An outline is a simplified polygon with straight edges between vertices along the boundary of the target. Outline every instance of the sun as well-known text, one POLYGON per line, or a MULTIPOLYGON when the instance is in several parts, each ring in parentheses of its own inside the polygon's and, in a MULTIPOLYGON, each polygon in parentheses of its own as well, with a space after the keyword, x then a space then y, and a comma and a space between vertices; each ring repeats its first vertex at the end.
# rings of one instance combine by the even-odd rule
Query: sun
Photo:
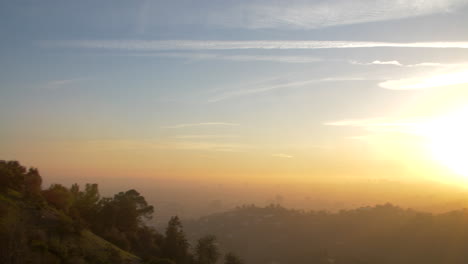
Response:
POLYGON ((419 127, 420 134, 427 140, 427 146, 435 160, 436 160, 457 174, 468 178, 468 106, 465 106, 442 116, 434 118, 430 121, 426 122, 419 127))

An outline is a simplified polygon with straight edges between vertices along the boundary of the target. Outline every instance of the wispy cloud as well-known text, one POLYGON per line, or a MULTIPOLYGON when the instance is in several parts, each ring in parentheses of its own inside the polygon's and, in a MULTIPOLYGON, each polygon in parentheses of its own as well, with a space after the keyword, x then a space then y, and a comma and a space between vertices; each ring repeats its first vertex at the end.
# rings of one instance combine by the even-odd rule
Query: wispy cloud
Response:
POLYGON ((179 139, 221 139, 232 138, 236 138, 240 137, 238 135, 224 134, 209 134, 207 135, 180 135, 174 136, 174 138, 179 139))
POLYGON ((464 67, 466 68, 442 72, 437 72, 426 74, 422 76, 407 78, 393 80, 389 80, 379 83, 379 86, 386 89, 395 90, 415 90, 454 85, 467 84, 468 82, 468 67, 464 67))
POLYGON ((294 156, 287 154, 282 153, 278 153, 276 154, 272 154, 273 157, 283 158, 287 158, 289 159, 294 157, 294 156))
POLYGON ((388 65, 407 68, 432 68, 432 71, 427 71, 415 73, 411 77, 397 78, 392 79, 380 82, 378 85, 383 88, 393 90, 417 90, 430 88, 464 84, 468 83, 468 63, 447 63, 425 62, 410 64, 403 64, 396 60, 386 61, 375 60, 371 62, 364 62, 350 61, 351 64, 358 65, 388 65))
POLYGON ((409 42, 405 43, 389 42, 340 41, 307 41, 285 40, 277 40, 265 41, 261 40, 253 41, 209 41, 187 40, 71 40, 67 41, 44 41, 40 44, 46 47, 54 47, 77 48, 107 50, 142 51, 156 51, 179 50, 239 50, 254 49, 277 50, 331 49, 360 48, 456 48, 468 49, 468 42, 409 42))
POLYGON ((319 80, 307 80, 303 81, 299 81, 287 82, 277 84, 265 85, 259 87, 253 88, 246 88, 238 90, 230 91, 220 94, 210 99, 209 98, 209 102, 216 102, 236 97, 267 92, 272 90, 283 89, 287 88, 300 87, 311 84, 319 82, 319 80))
POLYGON ((403 64, 398 61, 394 60, 390 61, 383 61, 377 60, 370 62, 366 62, 350 61, 348 62, 354 65, 389 65, 401 67, 406 67, 410 68, 419 67, 437 67, 441 68, 446 67, 453 67, 457 66, 466 65, 467 64, 447 63, 426 62, 417 63, 413 64, 403 64))
POLYGON ((356 65, 387 65, 400 66, 404 66, 398 61, 382 61, 377 60, 370 62, 366 62, 350 61, 351 64, 356 65))
POLYGON ((189 53, 185 52, 177 53, 163 52, 165 53, 138 53, 126 54, 131 56, 154 57, 162 57, 179 59, 196 60, 221 60, 239 62, 249 62, 253 61, 264 62, 294 63, 307 63, 318 62, 322 60, 316 57, 306 56, 295 56, 273 55, 268 56, 266 55, 228 55, 209 53, 189 53))
POLYGON ((206 142, 208 141, 186 141, 164 142, 148 140, 100 140, 98 141, 89 141, 81 143, 75 148, 79 149, 104 150, 108 151, 137 150, 149 151, 154 150, 175 150, 202 151, 225 152, 244 152, 253 148, 252 146, 244 144, 234 143, 206 142))
POLYGON ((363 129, 370 132, 395 132, 413 134, 416 130, 416 126, 428 120, 428 117, 396 118, 376 117, 378 118, 349 119, 334 121, 324 123, 324 125, 330 126, 353 127, 363 129))
POLYGON ((378 117, 376 118, 347 119, 323 123, 325 124, 323 125, 351 128, 358 130, 360 135, 347 136, 346 139, 356 140, 368 143, 389 142, 396 144, 395 140, 399 140, 403 139, 402 135, 409 136, 413 141, 415 136, 419 136, 421 124, 427 122, 428 117, 398 118, 382 117, 378 117))
POLYGON ((228 152, 244 152, 252 148, 248 145, 235 143, 225 143, 203 142, 189 142, 177 142, 167 143, 162 146, 169 149, 188 150, 198 150, 207 151, 228 152))
POLYGON ((268 1, 255 1, 252 5, 252 11, 247 13, 249 19, 245 26, 252 28, 280 28, 284 27, 293 28, 303 28, 310 29, 341 25, 345 25, 381 21, 394 20, 404 18, 451 12, 467 4, 467 1, 461 0, 441 0, 407 1, 367 0, 347 1, 349 0, 333 0, 329 1, 295 1, 273 5, 268 1))
POLYGON ((73 79, 70 79, 54 80, 47 82, 45 85, 46 88, 52 90, 56 89, 60 89, 76 83, 79 82, 86 80, 88 80, 85 78, 77 78, 73 79))
POLYGON ((169 2, 162 8, 158 5, 149 6, 144 4, 143 9, 138 19, 138 25, 142 28, 142 21, 145 29, 148 25, 169 24, 178 25, 182 24, 254 29, 311 29, 335 26, 393 20, 437 14, 444 14, 456 11, 468 3, 464 0, 435 0, 413 1, 365 0, 335 0, 319 1, 297 0, 280 1, 262 0, 249 0, 227 1, 199 0, 195 6, 182 1, 173 0, 169 2), (152 15, 150 20, 148 14, 152 15))
POLYGON ((457 107, 452 107, 449 109, 445 109, 441 112, 424 115, 405 117, 387 117, 354 119, 348 119, 323 123, 327 125, 352 128, 356 128, 368 132, 363 135, 353 136, 346 137, 350 139, 365 141, 371 143, 389 143, 388 147, 392 148, 392 144, 399 141, 411 144, 419 142, 421 143, 429 141, 430 144, 441 144, 442 147, 450 143, 450 139, 446 137, 454 136, 457 138, 465 136, 468 131, 464 125, 468 112, 468 107, 465 105, 460 105, 457 107), (438 142, 432 142, 435 138, 438 142))
POLYGON ((209 99, 209 102, 216 102, 238 97, 256 94, 268 92, 275 90, 283 89, 304 87, 310 85, 327 82, 357 81, 369 80, 370 79, 351 77, 346 77, 342 78, 325 78, 305 80, 296 79, 294 80, 290 78, 282 79, 280 78, 252 84, 248 85, 244 85, 237 89, 223 92, 209 99))
POLYGON ((192 127, 209 126, 239 126, 241 125, 236 123, 220 122, 203 122, 201 123, 190 123, 178 124, 169 126, 165 126, 162 128, 175 128, 173 129, 182 128, 192 127))
POLYGON ((357 127, 364 128, 368 130, 382 129, 387 130, 387 128, 398 127, 405 127, 413 125, 418 120, 410 119, 406 120, 398 119, 393 119, 381 117, 377 117, 375 118, 351 119, 347 119, 329 122, 326 122, 325 125, 330 126, 342 126, 357 127))

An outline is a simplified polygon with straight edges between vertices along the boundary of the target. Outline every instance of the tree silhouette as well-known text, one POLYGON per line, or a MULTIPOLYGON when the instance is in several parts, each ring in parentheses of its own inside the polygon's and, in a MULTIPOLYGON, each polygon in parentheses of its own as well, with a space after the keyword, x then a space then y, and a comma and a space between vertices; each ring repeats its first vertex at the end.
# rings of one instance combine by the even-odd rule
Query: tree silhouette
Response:
POLYGON ((196 263, 199 264, 212 264, 216 263, 218 259, 220 254, 218 248, 216 244, 216 237, 211 235, 200 238, 199 241, 198 239, 195 249, 195 255, 196 263))
POLYGON ((38 170, 34 168, 30 168, 26 174, 24 176, 24 190, 27 196, 32 197, 36 197, 40 196, 42 184, 42 178, 40 175, 38 170))
MULTIPOLYGON (((148 205, 144 197, 134 190, 130 190, 125 192, 121 192, 117 194, 112 198, 104 198, 99 201, 98 206, 100 207, 96 222, 97 222, 97 229, 101 231, 107 230, 115 228, 122 232, 132 231, 133 232, 137 230, 139 226, 143 225, 143 219, 150 219, 154 210, 152 206, 148 205)), ((94 187, 90 186, 88 187, 90 203, 95 200, 97 194, 94 194, 94 187)))
POLYGON ((52 184, 48 189, 43 191, 42 193, 47 202, 56 208, 63 211, 67 212, 70 207, 72 203, 72 195, 68 189, 62 185, 60 184, 52 184))
POLYGON ((42 179, 37 169, 31 168, 28 170, 17 161, 6 161, 0 160, 0 191, 6 191, 7 189, 11 189, 27 195, 28 197, 33 196, 40 196, 41 187, 42 183, 42 179))
POLYGON ((79 221, 81 221, 84 226, 91 227, 95 222, 98 214, 99 208, 99 203, 100 197, 98 188, 98 184, 86 184, 84 191, 80 191, 80 188, 78 184, 73 184, 70 189, 70 194, 71 192, 73 198, 73 202, 69 213, 79 221))
POLYGON ((170 219, 166 230, 165 239, 163 247, 163 257, 174 260, 178 264, 182 264, 187 262, 188 258, 188 249, 189 245, 185 236, 182 225, 178 217, 176 216, 170 219))
POLYGON ((244 262, 238 257, 235 254, 231 253, 227 253, 224 258, 224 264, 244 264, 244 262))

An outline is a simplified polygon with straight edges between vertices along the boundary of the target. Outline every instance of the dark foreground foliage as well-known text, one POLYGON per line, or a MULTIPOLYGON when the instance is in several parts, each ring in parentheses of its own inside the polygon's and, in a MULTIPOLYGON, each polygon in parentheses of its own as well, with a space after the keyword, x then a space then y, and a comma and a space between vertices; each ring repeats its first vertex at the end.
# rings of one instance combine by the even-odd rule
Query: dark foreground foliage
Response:
MULTIPOLYGON (((54 184, 43 190, 41 186, 42 180, 38 170, 33 168, 27 169, 15 161, 0 161, 0 264, 43 263, 65 263, 70 264, 93 263, 101 264, 110 263, 114 264, 127 263, 174 264, 215 264, 220 256, 215 237, 209 236, 200 238, 192 251, 184 232, 181 221, 176 215, 169 222, 164 235, 145 224, 152 216, 154 210, 136 190, 120 192, 111 197, 100 197, 97 184, 86 184, 83 190, 76 183, 69 188, 59 184, 54 184)), ((226 256, 226 263, 241 263, 232 261, 231 257, 226 256)))

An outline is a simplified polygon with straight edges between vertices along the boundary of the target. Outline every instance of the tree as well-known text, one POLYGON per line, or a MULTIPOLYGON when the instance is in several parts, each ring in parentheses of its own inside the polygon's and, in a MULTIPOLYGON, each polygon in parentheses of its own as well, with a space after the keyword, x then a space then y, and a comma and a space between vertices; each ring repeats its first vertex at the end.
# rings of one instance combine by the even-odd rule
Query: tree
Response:
POLYGON ((26 174, 24 176, 24 190, 27 196, 34 197, 40 196, 42 183, 42 178, 40 175, 38 170, 34 168, 30 168, 26 174))
POLYGON ((220 254, 218 248, 216 244, 216 237, 211 235, 200 238, 197 242, 197 244, 195 248, 195 253, 196 263, 199 264, 212 264, 216 263, 218 259, 220 254))
POLYGON ((3 192, 7 190, 10 187, 11 183, 12 180, 14 176, 12 172, 8 166, 7 165, 5 161, 0 161, 0 191, 3 192))
POLYGON ((43 191, 42 193, 47 202, 58 209, 63 211, 68 212, 69 209, 72 203, 72 195, 68 189, 60 184, 52 184, 48 189, 43 191))
POLYGON ((188 249, 189 245, 185 236, 181 222, 176 215, 169 220, 163 247, 163 257, 173 260, 178 264, 186 263, 188 258, 188 249))
POLYGON ((112 198, 104 198, 99 201, 98 206, 99 212, 96 221, 96 225, 100 231, 108 230, 116 227, 119 231, 126 232, 135 232, 139 227, 144 225, 143 219, 151 219, 153 211, 154 211, 153 206, 148 205, 144 197, 134 190, 130 190, 125 192, 121 192, 117 194, 112 198))
POLYGON ((30 199, 39 200, 41 192, 42 178, 36 168, 32 168, 26 169, 26 167, 20 165, 20 163, 16 161, 0 161, 0 191, 6 191, 8 188, 21 193, 27 198, 30 199))
POLYGON ((224 264, 243 264, 244 262, 238 257, 235 254, 231 253, 227 253, 224 258, 224 264))
POLYGON ((143 223, 143 218, 148 220, 152 218, 152 214, 154 210, 153 207, 148 205, 144 197, 142 196, 136 191, 132 189, 126 192, 121 192, 114 196, 113 203, 115 204, 115 208, 118 210, 116 222, 117 228, 122 231, 126 231, 130 230, 135 231, 139 225, 143 223))
POLYGON ((23 166, 21 166, 19 162, 15 161, 6 161, 0 160, 0 191, 4 191, 8 189, 12 189, 22 193, 24 190, 24 179, 27 169, 23 166))
POLYGON ((70 190, 71 195, 72 193, 73 198, 73 202, 72 209, 75 216, 79 218, 83 221, 89 226, 94 222, 97 216, 98 212, 98 203, 100 199, 100 196, 97 184, 86 184, 84 191, 80 191, 80 188, 78 184, 73 184, 70 190))
POLYGON ((144 226, 138 228, 137 232, 136 232, 131 236, 130 241, 132 248, 132 252, 139 256, 144 260, 149 260, 153 258, 161 255, 161 250, 158 244, 158 240, 162 235, 157 233, 155 229, 151 227, 144 226))

